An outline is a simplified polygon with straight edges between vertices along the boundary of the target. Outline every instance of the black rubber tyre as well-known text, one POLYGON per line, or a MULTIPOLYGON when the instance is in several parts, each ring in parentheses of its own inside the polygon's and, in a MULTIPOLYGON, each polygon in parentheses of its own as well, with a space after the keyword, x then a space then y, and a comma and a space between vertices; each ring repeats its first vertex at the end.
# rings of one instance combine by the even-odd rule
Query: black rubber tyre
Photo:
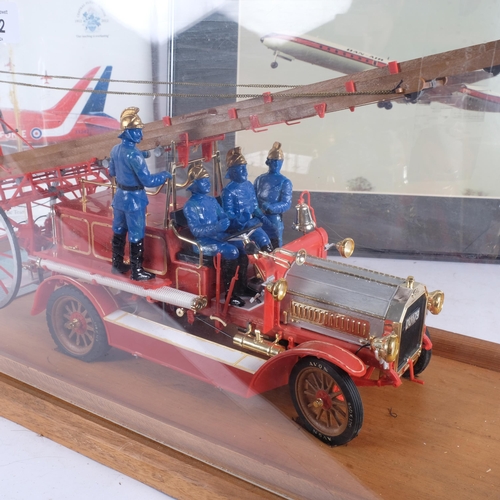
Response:
POLYGON ((484 68, 484 72, 485 71, 492 74, 494 76, 498 76, 496 75, 500 74, 500 65, 495 65, 497 66, 493 66, 486 68, 484 68))
POLYGON ((389 110, 392 109, 393 105, 392 102, 388 101, 381 101, 377 102, 377 107, 380 109, 385 109, 389 110))
POLYGON ((316 437, 331 446, 339 446, 347 443, 357 436, 363 424, 363 404, 357 388, 350 376, 343 370, 327 361, 313 357, 307 357, 300 360, 294 367, 291 373, 289 384, 293 403, 303 426, 316 437))
MULTIPOLYGON (((414 376, 421 374, 428 366, 430 362, 432 355, 432 349, 426 350, 422 349, 421 353, 417 360, 414 364, 414 376)), ((410 378, 410 371, 409 369, 404 372, 403 377, 410 378)), ((426 334, 430 340, 430 335, 428 330, 426 327, 426 334)))
POLYGON ((275 61, 270 64, 272 65, 270 65, 272 69, 276 69, 278 67, 278 63, 275 61))
POLYGON ((48 302, 46 312, 47 323, 52 337, 59 349, 67 355, 88 362, 96 360, 106 354, 110 347, 107 341, 107 337, 104 325, 97 311, 89 299, 79 290, 72 286, 64 286, 54 291, 48 302))
POLYGON ((15 233, 7 215, 4 210, 0 207, 0 309, 7 306, 17 295, 20 286, 22 274, 22 267, 20 247, 15 233))

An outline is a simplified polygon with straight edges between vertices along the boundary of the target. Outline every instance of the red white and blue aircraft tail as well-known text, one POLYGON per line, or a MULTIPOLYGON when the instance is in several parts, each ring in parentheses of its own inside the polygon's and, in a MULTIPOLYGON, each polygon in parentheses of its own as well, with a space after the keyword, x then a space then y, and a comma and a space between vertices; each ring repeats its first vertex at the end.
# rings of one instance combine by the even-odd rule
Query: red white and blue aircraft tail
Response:
POLYGON ((3 109, 0 118, 3 130, 0 134, 0 143, 5 153, 12 152, 28 147, 39 147, 64 141, 102 133, 119 128, 119 121, 104 112, 109 84, 112 70, 112 66, 106 66, 99 76, 100 67, 96 67, 87 72, 55 105, 48 109, 41 111, 21 110, 17 117, 13 109, 3 109), (98 80, 94 82, 95 75, 99 75, 98 80))
MULTIPOLYGON (((101 67, 95 67, 86 73, 73 87, 68 93, 63 96, 61 100, 57 102, 54 106, 44 112, 67 114, 71 112, 87 89, 100 68, 101 67)), ((89 100, 93 94, 91 94, 89 100)))

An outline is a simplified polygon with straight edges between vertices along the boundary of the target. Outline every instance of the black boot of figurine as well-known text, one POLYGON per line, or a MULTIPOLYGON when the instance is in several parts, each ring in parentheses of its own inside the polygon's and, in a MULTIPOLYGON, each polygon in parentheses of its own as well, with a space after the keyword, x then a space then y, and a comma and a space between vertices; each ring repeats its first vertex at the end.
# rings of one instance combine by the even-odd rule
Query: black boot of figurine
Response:
POLYGON ((130 265, 124 264, 124 255, 126 239, 126 234, 121 235, 114 233, 112 240, 112 274, 123 274, 127 273, 130 269, 130 265))
POLYGON ((261 251, 265 252, 270 253, 273 251, 273 246, 270 244, 269 244, 261 247, 261 251))
POLYGON ((144 240, 141 240, 136 243, 130 242, 130 251, 131 275, 131 279, 137 281, 144 281, 156 278, 155 277, 155 274, 145 271, 142 266, 143 265, 144 245, 144 240))
POLYGON ((270 241, 271 241, 271 245, 273 249, 279 248, 279 242, 278 238, 271 238, 270 241))
POLYGON ((247 254, 241 254, 238 259, 239 270, 238 275, 238 280, 235 286, 235 291, 238 295, 249 296, 254 296, 256 292, 248 287, 247 271, 249 262, 247 254))
MULTIPOLYGON (((228 293, 233 276, 234 277, 238 264, 238 260, 228 260, 224 259, 221 264, 222 264, 222 280, 224 284, 226 291, 226 301, 228 297, 228 293)), ((230 299, 230 305, 239 307, 243 307, 245 305, 245 301, 235 294, 235 290, 234 289, 230 299)))

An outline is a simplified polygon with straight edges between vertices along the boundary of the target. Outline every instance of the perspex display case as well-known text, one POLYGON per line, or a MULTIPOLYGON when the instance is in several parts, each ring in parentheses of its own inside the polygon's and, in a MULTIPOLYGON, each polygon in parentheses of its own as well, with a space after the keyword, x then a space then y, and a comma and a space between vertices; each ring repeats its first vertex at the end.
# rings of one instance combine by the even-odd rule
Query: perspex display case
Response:
POLYGON ((109 422, 238 479, 249 494, 299 498, 434 498, 483 496, 499 489, 500 477, 493 466, 498 410, 488 402, 498 385, 497 284, 500 243, 500 174, 496 164, 500 106, 497 2, 452 1, 448 4, 351 0, 166 2, 127 4, 104 0, 24 2, 0 3, 1 60, 0 115, 0 373, 16 380, 109 422), (138 213, 146 232, 136 239, 132 223, 138 213), (143 216, 129 199, 149 201, 143 216), (145 184, 143 172, 158 180, 167 170, 169 179, 145 184), (124 157, 111 148, 121 143, 130 149, 124 157), (155 274, 155 278, 139 281, 140 272, 155 274), (119 172, 130 168, 128 185, 119 172), (137 107, 126 120, 121 112, 137 107))

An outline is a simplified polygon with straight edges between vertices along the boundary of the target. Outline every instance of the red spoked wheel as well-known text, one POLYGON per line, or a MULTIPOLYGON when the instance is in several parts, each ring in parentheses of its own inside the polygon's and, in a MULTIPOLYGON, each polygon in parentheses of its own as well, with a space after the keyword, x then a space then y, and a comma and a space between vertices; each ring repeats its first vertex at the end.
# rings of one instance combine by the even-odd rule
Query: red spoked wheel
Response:
POLYGON ((16 296, 20 287, 22 272, 21 251, 14 230, 4 210, 0 208, 0 308, 7 306, 16 296))
POLYGON ((353 381, 346 372, 329 362, 318 358, 307 357, 300 360, 294 367, 291 374, 289 383, 293 402, 302 424, 310 432, 324 442, 333 447, 347 443, 357 436, 363 422, 363 407, 360 395, 353 381))
POLYGON ((93 304, 81 291, 74 287, 66 285, 55 290, 49 298, 46 311, 47 322, 52 338, 61 351, 67 355, 88 362, 96 360, 104 356, 110 348, 107 339, 106 331, 102 320, 93 304))

